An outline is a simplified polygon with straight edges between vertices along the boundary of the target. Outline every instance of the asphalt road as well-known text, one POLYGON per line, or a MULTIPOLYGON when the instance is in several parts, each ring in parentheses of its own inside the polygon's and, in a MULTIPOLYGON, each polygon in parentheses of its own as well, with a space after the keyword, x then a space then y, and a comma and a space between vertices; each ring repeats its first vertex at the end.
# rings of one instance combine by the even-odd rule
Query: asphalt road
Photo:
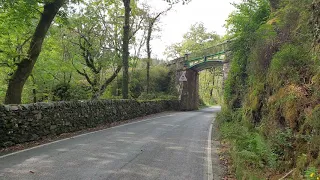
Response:
POLYGON ((96 132, 82 135, 69 139, 62 140, 20 152, 0 157, 0 179, 9 180, 15 179, 28 180, 60 180, 64 179, 71 180, 98 180, 102 179, 115 180, 141 180, 145 179, 174 180, 201 180, 208 179, 208 139, 209 128, 213 118, 213 112, 220 110, 217 108, 207 108, 198 111, 188 112, 176 112, 158 115, 152 118, 103 130, 96 132))

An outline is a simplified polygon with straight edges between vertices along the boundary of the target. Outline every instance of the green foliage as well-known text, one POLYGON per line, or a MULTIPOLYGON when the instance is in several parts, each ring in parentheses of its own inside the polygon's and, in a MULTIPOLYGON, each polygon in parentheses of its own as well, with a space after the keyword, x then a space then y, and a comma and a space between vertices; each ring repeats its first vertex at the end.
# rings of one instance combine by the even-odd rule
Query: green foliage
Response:
POLYGON ((300 85, 309 81, 311 77, 312 73, 311 69, 312 65, 312 61, 308 53, 301 46, 297 46, 293 44, 284 44, 281 48, 274 56, 270 68, 269 75, 269 81, 270 85, 277 89, 286 85, 291 84, 296 84, 300 85))
POLYGON ((35 22, 38 17, 40 17, 40 13, 36 10, 41 10, 40 6, 37 2, 32 0, 28 1, 18 0, 20 1, 12 1, 11 3, 8 1, 0 1, 0 29, 1 29, 0 36, 0 65, 1 71, 6 77, 2 79, 6 79, 11 76, 16 67, 16 63, 18 63, 26 56, 33 29, 35 28, 36 24, 35 22))
POLYGON ((69 100, 70 98, 70 84, 62 83, 63 84, 59 84, 52 90, 53 92, 54 97, 56 97, 60 99, 61 100, 69 100))
POLYGON ((319 92, 320 87, 319 78, 319 57, 317 56, 319 49, 313 48, 312 31, 308 23, 311 16, 309 10, 312 0, 296 0, 290 1, 284 0, 280 1, 281 5, 270 14, 270 9, 268 1, 260 0, 246 1, 236 6, 237 10, 231 14, 228 20, 229 36, 236 38, 233 45, 233 57, 229 74, 225 85, 224 100, 226 104, 217 118, 220 122, 222 137, 232 143, 231 154, 238 179, 263 179, 266 171, 277 171, 283 174, 295 168, 291 176, 295 179, 301 179, 307 167, 316 167, 311 171, 318 172, 320 167, 319 144, 320 140, 319 131, 319 115, 318 111, 320 99, 319 92))
POLYGON ((169 69, 164 66, 160 65, 161 66, 156 66, 151 69, 150 72, 150 79, 151 77, 150 88, 151 92, 165 92, 169 93, 170 89, 171 76, 170 75, 169 69))
POLYGON ((218 35, 214 32, 207 32, 207 29, 205 28, 203 23, 198 23, 191 25, 190 29, 187 33, 183 35, 183 41, 179 43, 174 44, 166 48, 166 53, 165 53, 168 57, 173 59, 175 58, 182 57, 186 54, 197 54, 197 56, 202 56, 201 52, 205 49, 213 46, 217 44, 220 40, 221 39, 219 35, 218 35))
POLYGON ((199 94, 204 104, 209 105, 223 104, 222 103, 222 96, 223 92, 222 87, 223 80, 222 73, 222 69, 221 67, 217 67, 211 69, 205 70, 199 73, 199 94))
POLYGON ((312 131, 308 133, 313 134, 315 134, 320 135, 320 105, 317 105, 308 115, 306 119, 306 121, 304 125, 307 126, 312 127, 312 131))
POLYGON ((320 179, 320 175, 317 169, 318 168, 313 167, 309 167, 305 172, 305 178, 308 180, 318 180, 320 179))
POLYGON ((242 121, 241 111, 231 112, 229 110, 223 109, 221 113, 218 114, 217 119, 219 123, 221 138, 230 141, 232 146, 230 152, 234 166, 233 167, 236 173, 237 179, 259 179, 263 178, 263 168, 273 168, 277 167, 277 155, 273 153, 268 143, 261 134, 255 131, 252 131, 243 124, 242 121))
MULTIPOLYGON (((124 9, 122 0, 105 0, 77 1, 77 5, 73 1, 67 1, 54 20, 45 38, 40 55, 32 71, 32 76, 27 81, 24 87, 22 101, 24 103, 47 101, 74 100, 91 99, 100 89, 102 94, 102 98, 118 98, 122 94, 120 89, 122 78, 116 74, 103 91, 101 89, 118 68, 122 66, 121 62, 122 50, 123 22, 124 9)), ((1 1, 0 4, 0 84, 0 101, 4 101, 8 81, 17 67, 16 65, 26 56, 31 37, 38 22, 44 5, 38 1, 30 0, 27 1, 19 0, 17 1, 1 1)), ((139 32, 147 22, 146 15, 151 10, 143 7, 135 1, 131 1, 130 31, 129 35, 130 39, 130 48, 139 49, 139 53, 134 54, 130 59, 136 61, 130 64, 131 77, 130 88, 132 98, 138 98, 145 90, 145 63, 141 57, 141 52, 144 51, 143 44, 145 40, 145 34, 139 32)), ((157 94, 157 98, 169 94, 175 94, 171 79, 171 76, 165 66, 155 66, 161 61, 154 61, 154 67, 152 67, 151 86, 152 93, 157 94)))
MULTIPOLYGON (((243 1, 242 3, 238 4, 234 4, 234 5, 237 10, 230 14, 228 19, 227 22, 227 27, 229 31, 230 34, 236 37, 250 37, 249 32, 254 33, 268 18, 270 14, 270 10, 269 3, 267 0, 255 0, 251 1, 243 1)), ((246 41, 249 41, 254 37, 250 36, 252 37, 246 41)), ((246 48, 250 48, 248 47, 243 47, 246 48)))
POLYGON ((175 100, 177 97, 172 87, 172 77, 169 70, 164 66, 162 65, 157 65, 159 66, 155 66, 151 67, 150 74, 150 80, 151 78, 150 87, 150 92, 149 94, 145 93, 146 89, 146 74, 145 70, 141 70, 141 69, 135 71, 135 73, 130 77, 132 77, 130 83, 130 88, 132 95, 130 95, 134 98, 137 98, 145 100, 150 99, 171 99, 166 97, 174 97, 175 100), (173 95, 168 95, 171 94, 173 95))
POLYGON ((294 136, 292 130, 289 128, 287 128, 283 130, 275 130, 274 134, 270 136, 269 135, 268 141, 269 141, 274 154, 276 154, 278 158, 279 167, 278 168, 279 171, 286 171, 292 164, 292 162, 290 161, 292 157, 290 152, 293 150, 294 142, 294 136))
MULTIPOLYGON (((145 66, 145 62, 139 61, 137 65, 138 68, 134 68, 130 73, 130 82, 129 86, 130 92, 130 98, 137 99, 145 100, 160 99, 177 99, 178 95, 175 89, 172 84, 173 84, 173 77, 171 73, 167 67, 160 63, 160 64, 156 66, 151 66, 150 73, 151 82, 150 85, 150 91, 148 95, 146 92, 147 83, 146 76, 146 72, 143 66, 145 66)), ((122 76, 119 76, 116 82, 113 82, 108 90, 102 98, 118 98, 121 94, 120 86, 121 87, 122 76)), ((159 63, 157 62, 153 64, 159 63)))
POLYGON ((267 0, 257 0, 253 1, 246 1, 240 4, 236 5, 237 10, 230 15, 227 21, 227 26, 231 37, 236 38, 232 47, 233 55, 230 72, 227 80, 225 84, 225 91, 224 96, 225 100, 230 108, 237 108, 241 107, 242 101, 242 97, 246 91, 246 81, 248 77, 247 70, 248 59, 250 55, 250 50, 254 45, 255 42, 258 37, 255 32, 260 28, 264 22, 266 22, 270 14, 269 4, 267 0))
POLYGON ((60 83, 62 84, 57 84, 52 91, 52 100, 55 101, 64 101, 81 100, 85 100, 90 98, 90 94, 89 90, 85 87, 83 87, 68 83, 60 83))

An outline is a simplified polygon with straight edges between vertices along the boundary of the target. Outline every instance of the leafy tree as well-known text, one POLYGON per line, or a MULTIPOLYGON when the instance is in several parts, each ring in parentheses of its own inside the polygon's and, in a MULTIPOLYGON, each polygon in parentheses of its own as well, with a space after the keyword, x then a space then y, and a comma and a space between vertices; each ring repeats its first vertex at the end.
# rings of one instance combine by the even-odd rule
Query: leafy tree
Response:
POLYGON ((241 107, 242 101, 241 96, 245 93, 246 81, 248 76, 247 71, 247 65, 249 56, 252 48, 256 39, 254 35, 261 25, 266 22, 269 17, 270 13, 270 8, 268 0, 255 0, 253 1, 245 1, 240 4, 234 4, 237 10, 231 13, 227 21, 227 26, 229 33, 230 38, 236 39, 234 40, 232 49, 233 51, 233 58, 231 63, 231 67, 228 78, 225 84, 225 102, 229 103, 230 107, 237 108, 241 107))
MULTIPOLYGON (((93 74, 98 74, 96 70, 101 69, 100 88, 96 88, 95 98, 101 96, 112 79, 116 78, 121 66, 127 66, 124 70, 129 68, 129 62, 117 63, 103 63, 99 65, 101 58, 108 61, 121 58, 129 60, 129 43, 134 45, 137 39, 135 36, 138 30, 142 28, 146 12, 137 9, 136 1, 122 1, 125 6, 121 7, 118 1, 105 0, 85 1, 61 0, 40 1, 36 0, 20 0, 16 1, 0 1, 0 26, 2 31, 0 35, 0 62, 1 70, 0 74, 2 82, 0 84, 1 94, 6 90, 5 103, 17 103, 35 101, 66 100, 72 98, 72 93, 68 96, 61 96, 61 90, 66 91, 72 90, 76 84, 80 84, 84 89, 87 85, 83 81, 86 77, 82 68, 86 69, 86 73, 91 82, 95 82, 93 74), (83 28, 85 35, 83 37, 75 27, 83 20, 84 24, 88 24, 88 18, 83 17, 80 11, 84 6, 98 7, 103 4, 105 14, 97 14, 99 9, 102 13, 102 8, 92 9, 93 14, 86 13, 97 21, 97 27, 108 34, 101 39, 107 42, 112 42, 112 49, 106 50, 104 54, 104 58, 100 57, 100 60, 91 63, 90 59, 87 64, 82 53, 93 54, 99 49, 95 47, 86 47, 81 51, 79 44, 83 47, 86 46, 91 46, 85 39, 91 38, 91 40, 98 39, 94 33, 89 33, 88 29, 83 28), (73 71, 72 58, 75 65, 82 74, 73 71), (121 33, 121 24, 127 24, 121 33), (109 18, 113 19, 113 22, 104 21, 109 18), (104 77, 107 73, 110 78, 104 77), (71 25, 73 28, 66 28, 71 25), (75 8, 76 5, 81 8, 75 8), (80 64, 81 60, 84 64, 80 64), (103 15, 106 19, 102 18, 103 15)), ((123 80, 128 81, 128 77, 123 80)), ((79 93, 84 94, 80 90, 79 93)), ((0 97, 4 97, 3 93, 0 97)))
MULTIPOLYGON (((21 96, 24 85, 28 78, 31 73, 40 53, 43 42, 49 28, 54 18, 62 6, 65 2, 65 0, 55 0, 53 1, 46 1, 43 6, 43 10, 40 16, 40 19, 32 36, 27 54, 22 58, 20 62, 17 62, 17 67, 14 73, 10 79, 8 85, 5 101, 6 104, 21 104, 21 96)), ((15 3, 22 3, 19 1, 7 6, 16 7, 15 6, 15 3)), ((39 2, 33 1, 29 1, 34 5, 39 2)), ((1 5, 6 7, 6 5, 1 5)), ((22 13, 21 16, 22 18, 22 13)))
POLYGON ((148 15, 146 22, 147 20, 147 35, 146 40, 147 58, 147 94, 149 93, 150 87, 150 72, 151 54, 151 48, 150 41, 151 43, 152 33, 153 33, 155 24, 159 21, 160 16, 165 13, 169 11, 172 7, 172 6, 167 9, 158 13, 153 14, 155 15, 148 14, 147 17, 148 15))
POLYGON ((223 92, 222 86, 223 80, 223 74, 222 67, 214 67, 207 70, 205 70, 199 74, 199 95, 201 96, 201 100, 206 104, 209 105, 222 104, 223 100, 222 98, 223 92))
POLYGON ((186 54, 196 54, 199 56, 204 55, 200 53, 205 49, 211 47, 215 45, 219 42, 220 38, 215 32, 207 32, 206 28, 205 28, 203 23, 197 23, 192 25, 191 26, 189 32, 183 35, 183 41, 179 43, 174 44, 166 48, 166 55, 171 58, 175 58, 184 56, 186 54))
MULTIPOLYGON (((131 25, 130 22, 130 16, 133 24, 135 22, 134 16, 139 15, 139 11, 141 12, 141 8, 140 11, 136 6, 135 1, 125 0, 123 0, 124 10, 125 11, 124 18, 123 34, 122 45, 122 62, 123 66, 122 85, 122 96, 124 99, 128 99, 129 95, 129 47, 130 41, 137 32, 139 30, 142 28, 142 22, 145 18, 140 18, 140 20, 138 24, 134 27, 132 23, 131 25)), ((142 38, 140 45, 142 45, 144 40, 142 38)), ((138 49, 138 52, 140 52, 141 46, 138 49)), ((144 12, 140 15, 146 14, 144 12)))
MULTIPOLYGON (((77 72, 84 77, 91 86, 92 96, 93 99, 97 99, 105 92, 106 88, 116 77, 122 67, 120 62, 121 52, 119 49, 117 42, 120 40, 118 36, 121 32, 117 22, 115 22, 117 13, 110 15, 104 10, 107 8, 111 9, 110 4, 100 1, 94 1, 86 5, 85 8, 78 18, 73 19, 73 25, 68 35, 69 37, 76 36, 69 40, 76 46, 74 57, 83 59, 82 61, 74 61, 74 66, 77 72), (106 78, 102 74, 107 74, 111 71, 110 77, 106 78), (82 55, 79 58, 78 53, 82 55), (115 23, 108 23, 108 21, 113 22, 115 23), (95 6, 99 3, 99 7, 95 6), (109 18, 105 18, 106 14, 109 18), (79 69, 80 65, 83 68, 79 69), (106 68, 108 67, 114 67, 112 68, 106 68)), ((119 11, 120 1, 114 1, 112 6, 119 11)))
MULTIPOLYGON (((1 92, 5 93, 6 91, 9 78, 12 76, 17 64, 22 60, 27 52, 28 44, 32 36, 32 32, 35 27, 33 20, 33 18, 39 14, 37 10, 39 8, 37 4, 28 3, 21 1, 16 3, 2 2, 0 4, 0 27, 1 31, 0 38, 0 66, 1 70, 0 72, 2 77, 1 88, 1 92), (25 22, 21 24, 20 20, 23 16, 25 22)), ((5 97, 5 94, 1 94, 1 97, 5 97)))

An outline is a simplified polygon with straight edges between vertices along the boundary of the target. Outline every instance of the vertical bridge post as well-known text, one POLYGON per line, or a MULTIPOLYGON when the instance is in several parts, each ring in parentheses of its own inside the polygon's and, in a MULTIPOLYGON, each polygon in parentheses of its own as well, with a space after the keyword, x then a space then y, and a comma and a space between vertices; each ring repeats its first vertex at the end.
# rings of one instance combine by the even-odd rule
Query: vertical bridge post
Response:
MULTIPOLYGON (((191 69, 185 69, 186 71, 186 75, 187 81, 182 82, 183 84, 182 92, 181 97, 180 106, 181 110, 188 111, 193 110, 197 110, 199 107, 199 74, 198 72, 191 69)), ((188 60, 188 55, 186 54, 185 59, 186 64, 188 60)))

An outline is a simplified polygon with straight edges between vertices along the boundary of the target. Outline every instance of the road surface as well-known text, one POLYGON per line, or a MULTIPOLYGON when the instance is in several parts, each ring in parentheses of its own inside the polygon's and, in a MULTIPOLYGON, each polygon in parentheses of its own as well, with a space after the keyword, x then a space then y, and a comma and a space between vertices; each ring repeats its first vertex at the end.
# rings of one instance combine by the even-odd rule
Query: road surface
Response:
POLYGON ((207 108, 198 111, 188 112, 176 112, 157 115, 152 118, 99 131, 82 135, 33 148, 0 157, 0 179, 9 180, 15 179, 32 180, 101 180, 150 180, 154 179, 163 180, 207 180, 210 175, 210 165, 208 165, 208 140, 209 128, 213 118, 213 112, 218 110, 218 108, 207 108))

